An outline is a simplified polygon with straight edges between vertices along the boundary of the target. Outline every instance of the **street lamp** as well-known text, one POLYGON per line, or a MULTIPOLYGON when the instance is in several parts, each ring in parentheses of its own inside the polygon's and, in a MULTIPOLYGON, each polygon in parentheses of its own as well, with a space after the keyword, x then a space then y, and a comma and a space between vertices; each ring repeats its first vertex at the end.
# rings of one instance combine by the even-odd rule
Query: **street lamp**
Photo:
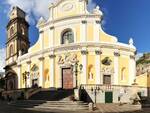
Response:
POLYGON ((76 88, 78 88, 78 73, 81 73, 82 71, 83 65, 81 64, 79 65, 78 63, 80 62, 76 62, 74 65, 74 71, 76 78, 76 88), (78 69, 79 67, 79 71, 78 69))
POLYGON ((25 83, 25 88, 27 88, 27 80, 29 76, 29 72, 25 71, 23 74, 23 79, 25 83))
POLYGON ((94 107, 96 107, 96 103, 98 102, 96 102, 97 94, 98 93, 101 91, 103 92, 102 88, 101 90, 99 86, 95 86, 97 87, 91 87, 91 92, 94 93, 94 107))

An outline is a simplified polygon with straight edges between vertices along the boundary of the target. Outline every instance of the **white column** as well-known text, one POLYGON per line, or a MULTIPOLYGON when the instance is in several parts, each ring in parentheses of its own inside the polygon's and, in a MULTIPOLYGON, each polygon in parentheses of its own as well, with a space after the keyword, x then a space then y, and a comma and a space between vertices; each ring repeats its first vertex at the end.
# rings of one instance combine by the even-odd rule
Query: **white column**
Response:
POLYGON ((95 59, 95 63, 96 77, 96 84, 102 84, 101 75, 101 51, 99 49, 95 51, 96 54, 95 59))
POLYGON ((53 47, 54 45, 54 27, 52 27, 54 26, 50 27, 49 32, 49 47, 53 47))
POLYGON ((21 74, 22 76, 21 71, 21 64, 19 64, 18 67, 18 74, 17 72, 18 76, 18 89, 22 88, 21 87, 21 74))
POLYGON ((100 21, 95 21, 94 24, 94 41, 96 42, 100 42, 100 21))
POLYGON ((136 77, 136 64, 135 57, 131 55, 129 59, 129 85, 132 85, 133 84, 136 77))
POLYGON ((40 61, 40 71, 39 84, 40 87, 44 87, 44 57, 40 57, 39 59, 40 61))
POLYGON ((83 48, 81 52, 82 56, 82 64, 83 66, 81 78, 81 84, 87 84, 87 56, 88 52, 86 48, 83 48))
POLYGON ((119 73, 119 58, 120 54, 117 52, 119 51, 115 52, 114 53, 114 77, 113 75, 114 80, 113 84, 116 85, 118 85, 119 73))
POLYGON ((80 38, 81 42, 86 42, 87 38, 87 21, 86 20, 82 20, 81 25, 80 34, 80 38))
POLYGON ((49 76, 50 80, 50 87, 55 87, 55 56, 56 55, 52 54, 48 57, 50 57, 50 70, 49 68, 50 72, 50 78, 49 76))
POLYGON ((44 39, 42 38, 44 38, 43 34, 44 36, 44 31, 40 31, 39 34, 40 45, 40 49, 43 50, 44 48, 44 39))
POLYGON ((30 72, 31 68, 31 61, 27 61, 28 69, 29 74, 27 80, 27 87, 31 87, 31 70, 30 72))

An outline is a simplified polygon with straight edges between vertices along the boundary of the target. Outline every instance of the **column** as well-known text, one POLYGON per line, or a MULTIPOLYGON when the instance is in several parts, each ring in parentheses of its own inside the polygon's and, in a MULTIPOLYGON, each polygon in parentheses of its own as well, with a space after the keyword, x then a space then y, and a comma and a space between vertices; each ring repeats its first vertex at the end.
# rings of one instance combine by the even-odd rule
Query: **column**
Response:
POLYGON ((49 74, 50 78, 49 76, 50 80, 50 87, 55 87, 55 55, 53 54, 51 54, 49 55, 50 59, 50 70, 49 68, 50 72, 50 76, 49 74))
POLYGON ((27 80, 27 86, 28 88, 31 87, 31 83, 32 85, 31 80, 31 61, 29 61, 31 60, 27 61, 28 69, 29 74, 27 80))
POLYGON ((119 58, 120 54, 117 49, 114 53, 114 80, 113 78, 114 82, 113 83, 114 85, 118 85, 119 73, 119 58))
POLYGON ((130 55, 129 62, 129 85, 132 85, 133 84, 136 77, 136 65, 135 56, 134 55, 130 55))
POLYGON ((44 57, 40 57, 39 59, 40 61, 40 71, 39 84, 40 87, 44 87, 44 57))
POLYGON ((88 52, 86 48, 87 47, 83 48, 81 51, 82 57, 82 64, 83 66, 81 78, 81 84, 87 84, 87 56, 88 52))
POLYGON ((96 77, 96 84, 102 84, 101 75, 101 56, 102 52, 99 50, 101 49, 97 49, 95 52, 96 56, 95 57, 95 63, 96 77))
POLYGON ((49 32, 49 46, 50 48, 54 46, 54 27, 52 27, 54 26, 50 27, 49 32))
POLYGON ((96 42, 100 42, 100 21, 95 21, 94 24, 94 41, 96 42))
POLYGON ((82 20, 81 24, 81 28, 80 31, 81 29, 80 34, 80 38, 81 42, 86 42, 87 38, 87 21, 86 20, 82 20))
POLYGON ((22 76, 21 71, 21 64, 18 64, 18 74, 17 72, 18 78, 18 89, 22 88, 21 87, 21 74, 22 76))
POLYGON ((44 36, 44 31, 40 31, 39 34, 40 45, 40 49, 43 50, 44 48, 44 39, 42 38, 44 38, 43 34, 44 36))

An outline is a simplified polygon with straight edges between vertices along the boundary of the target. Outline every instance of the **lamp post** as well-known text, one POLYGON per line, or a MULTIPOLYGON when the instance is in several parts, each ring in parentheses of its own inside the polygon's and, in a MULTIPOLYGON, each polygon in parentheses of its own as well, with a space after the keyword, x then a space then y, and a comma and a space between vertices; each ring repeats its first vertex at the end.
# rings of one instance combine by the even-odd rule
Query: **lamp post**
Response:
POLYGON ((81 73, 83 66, 82 64, 79 65, 78 63, 80 62, 76 62, 74 65, 74 71, 76 79, 76 88, 78 88, 78 73, 81 73), (79 71, 78 69, 79 67, 79 71))
POLYGON ((29 72, 25 71, 23 74, 23 79, 25 83, 25 88, 27 88, 27 80, 29 76, 29 72))
POLYGON ((91 92, 94 93, 94 107, 96 107, 96 103, 97 103, 96 99, 97 97, 97 92, 98 94, 100 90, 103 91, 102 88, 101 90, 99 86, 95 86, 97 87, 91 87, 91 92))

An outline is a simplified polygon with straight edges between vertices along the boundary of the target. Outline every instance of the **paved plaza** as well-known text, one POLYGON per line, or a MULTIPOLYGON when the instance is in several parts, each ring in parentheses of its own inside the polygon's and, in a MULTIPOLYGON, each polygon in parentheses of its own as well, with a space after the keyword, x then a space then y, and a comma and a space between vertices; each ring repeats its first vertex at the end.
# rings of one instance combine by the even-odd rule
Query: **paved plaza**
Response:
MULTIPOLYGON (((0 100, 0 113, 91 113, 93 112, 86 111, 88 112, 82 111, 61 111, 53 110, 43 109, 45 110, 39 109, 35 109, 29 108, 31 109, 18 108, 8 105, 7 102, 1 102, 0 100)), ((130 111, 130 112, 127 110, 131 109, 131 110, 135 109, 128 106, 120 106, 120 107, 117 105, 101 105, 99 106, 99 105, 97 106, 100 110, 95 111, 92 113, 150 113, 150 108, 144 108, 143 110, 139 111, 130 111)))

